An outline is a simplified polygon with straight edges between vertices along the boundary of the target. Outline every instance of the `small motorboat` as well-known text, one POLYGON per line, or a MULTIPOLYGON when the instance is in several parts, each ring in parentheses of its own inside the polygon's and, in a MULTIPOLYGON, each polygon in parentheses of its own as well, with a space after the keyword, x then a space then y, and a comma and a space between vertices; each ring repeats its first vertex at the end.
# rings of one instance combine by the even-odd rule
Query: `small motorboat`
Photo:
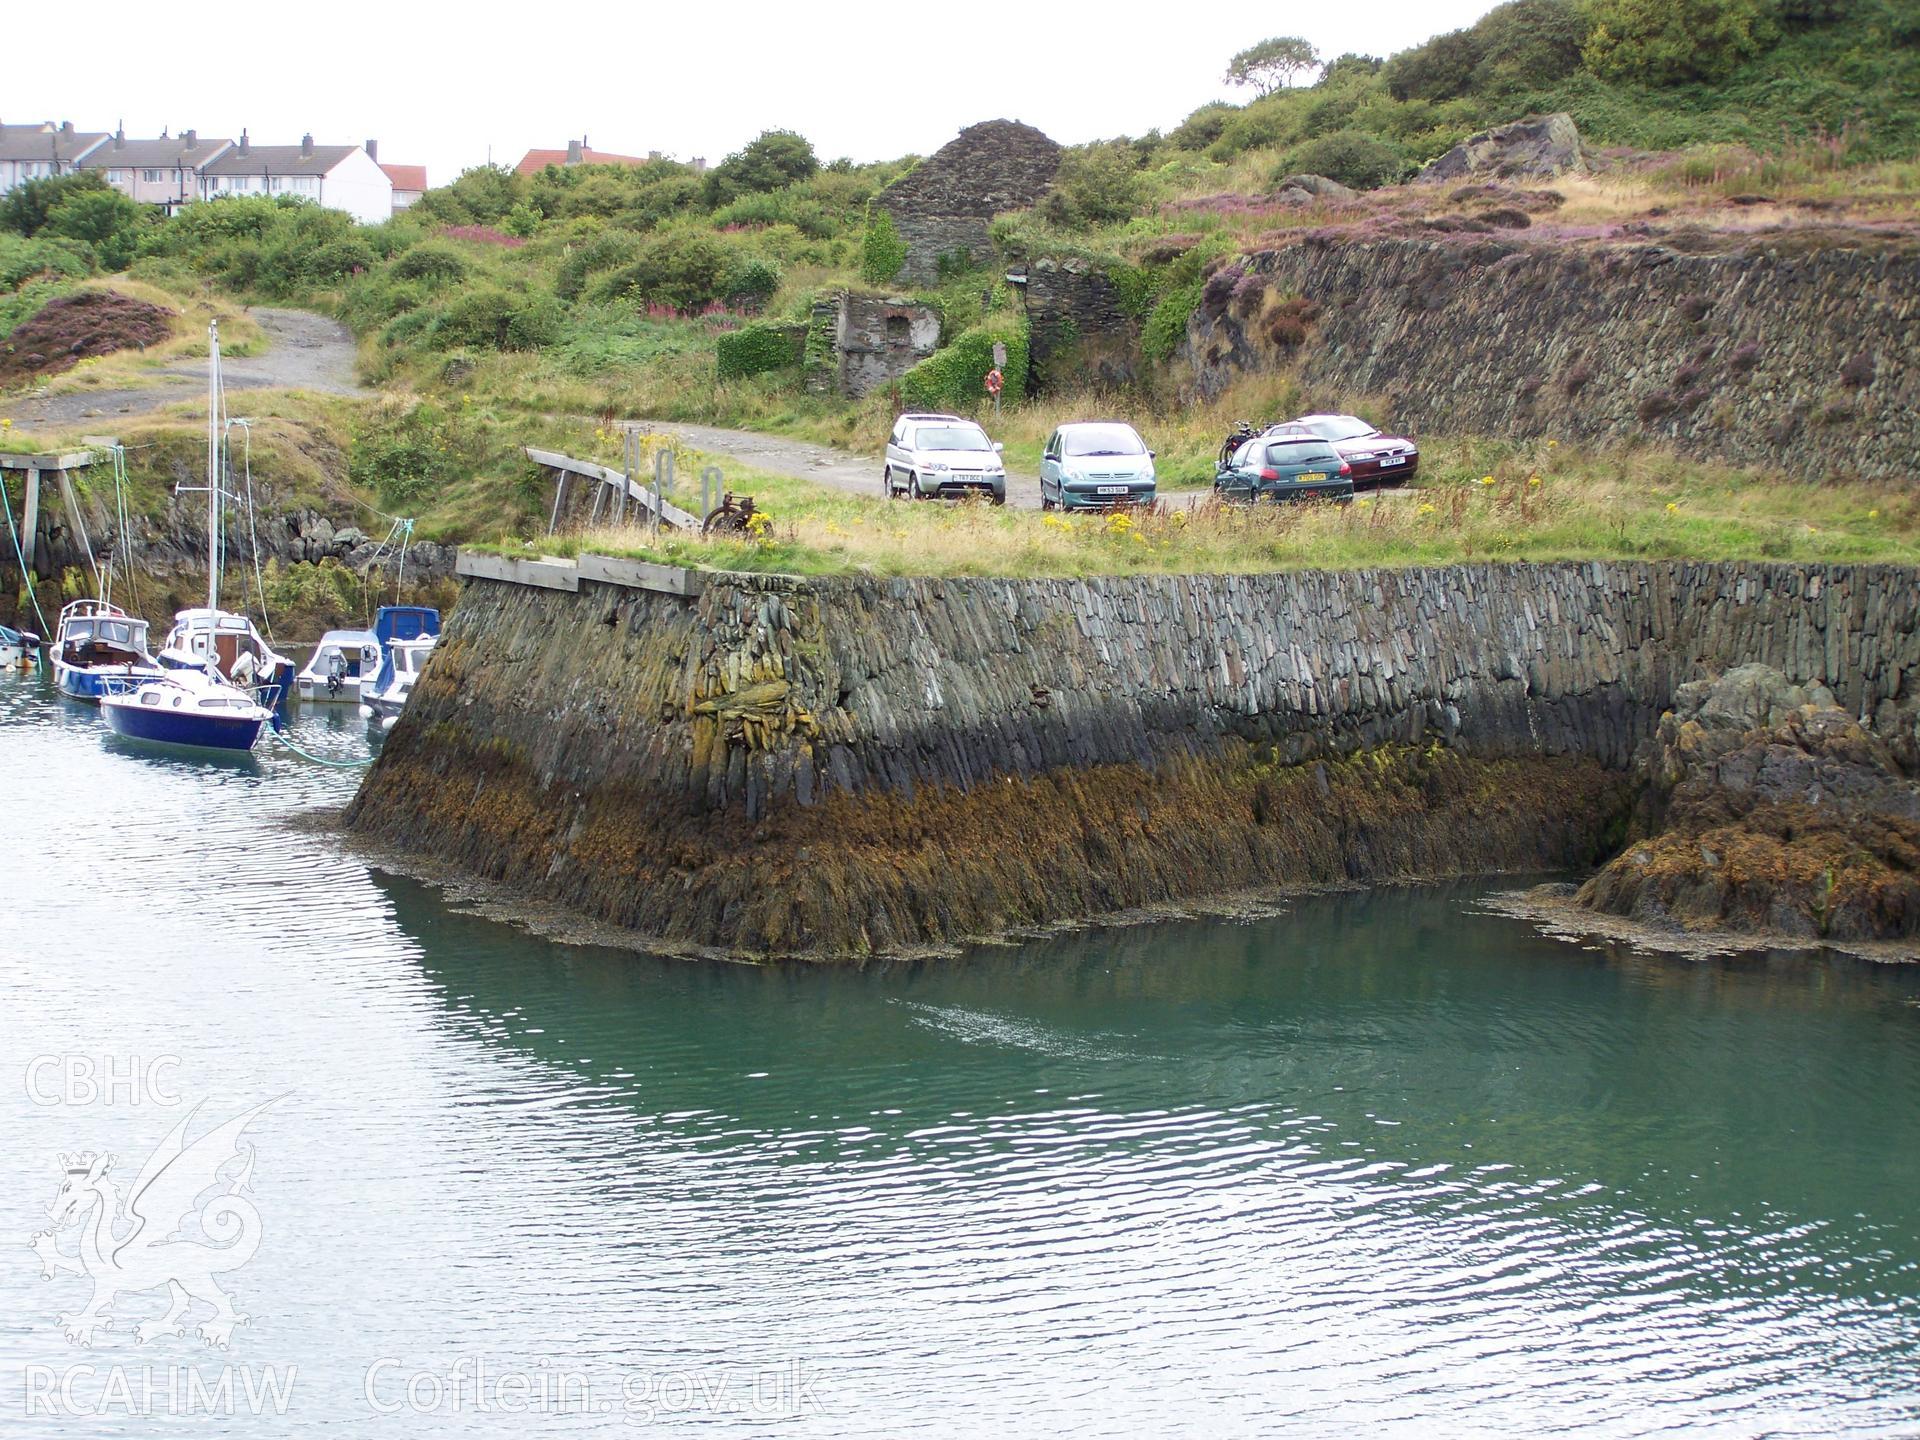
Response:
POLYGON ((384 723, 391 723, 402 711, 420 672, 436 643, 438 637, 430 634, 414 639, 397 641, 386 647, 387 664, 381 671, 383 682, 378 688, 366 690, 364 697, 364 708, 384 723))
POLYGON ((42 643, 38 634, 0 625, 0 668, 26 668, 34 664, 42 643))
POLYGON ((164 670, 179 673, 203 673, 211 663, 218 676, 241 688, 272 687, 283 697, 294 683, 296 668, 293 661, 274 652, 247 616, 209 606, 178 611, 157 659, 164 670))
POLYGON ((382 667, 381 641, 372 630, 336 630, 325 633, 308 663, 296 676, 297 693, 303 702, 356 703, 362 701, 365 686, 382 667))
POLYGON ((441 618, 438 610, 431 607, 394 605, 379 607, 374 622, 374 633, 381 651, 380 664, 370 678, 363 677, 363 693, 374 693, 384 689, 392 678, 390 648, 397 643, 439 636, 441 629, 441 618))
POLYGON ((251 692, 237 688, 210 669, 204 672, 180 670, 135 684, 126 684, 99 699, 108 728, 117 736, 153 743, 223 751, 251 751, 263 727, 273 719, 273 710, 251 692))
POLYGON ((160 676, 162 669, 148 649, 149 622, 129 615, 118 606, 101 599, 84 598, 70 602, 61 610, 52 657, 56 688, 69 698, 90 703, 127 683, 160 676))

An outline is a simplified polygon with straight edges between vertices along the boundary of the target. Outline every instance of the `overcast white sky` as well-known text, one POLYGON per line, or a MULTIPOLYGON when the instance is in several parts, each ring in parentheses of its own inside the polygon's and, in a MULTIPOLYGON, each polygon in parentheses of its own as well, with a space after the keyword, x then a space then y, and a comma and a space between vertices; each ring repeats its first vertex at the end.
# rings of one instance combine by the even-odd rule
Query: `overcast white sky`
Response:
POLYGON ((865 0, 831 6, 749 3, 414 4, 412 0, 99 1, 81 10, 41 3, 10 4, 4 29, 9 75, 0 93, 0 121, 71 120, 83 130, 125 126, 130 136, 186 129, 236 136, 244 125, 258 143, 379 141, 381 160, 426 164, 435 185, 488 158, 512 165, 528 147, 559 147, 583 133, 597 149, 719 159, 767 127, 797 128, 823 156, 873 160, 933 151, 967 123, 1004 116, 1036 125, 1065 144, 1171 126, 1209 99, 1239 96, 1219 79, 1231 53, 1271 34, 1303 34, 1329 56, 1352 50, 1384 55, 1478 18, 1495 0, 1348 0, 1343 4, 1096 5, 1052 0, 914 6, 865 0))

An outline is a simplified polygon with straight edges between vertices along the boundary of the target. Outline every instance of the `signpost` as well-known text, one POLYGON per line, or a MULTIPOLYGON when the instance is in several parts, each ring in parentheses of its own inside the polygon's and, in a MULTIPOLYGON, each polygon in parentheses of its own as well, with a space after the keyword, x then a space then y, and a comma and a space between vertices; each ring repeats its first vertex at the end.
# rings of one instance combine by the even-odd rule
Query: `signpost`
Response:
POLYGON ((996 367, 989 371, 985 379, 985 389, 993 397, 994 413, 997 419, 1000 413, 1000 398, 1004 383, 1004 378, 1000 369, 996 367))

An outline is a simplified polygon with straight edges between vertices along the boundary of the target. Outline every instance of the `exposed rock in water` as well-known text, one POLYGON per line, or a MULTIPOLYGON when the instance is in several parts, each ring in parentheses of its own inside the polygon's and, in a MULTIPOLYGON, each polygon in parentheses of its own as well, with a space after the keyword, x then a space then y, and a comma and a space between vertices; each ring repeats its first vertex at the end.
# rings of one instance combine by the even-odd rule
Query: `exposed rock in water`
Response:
POLYGON ((1915 704, 1883 704, 1878 722, 1892 733, 1884 737, 1846 713, 1823 684, 1793 685, 1775 668, 1747 664, 1712 680, 1683 685, 1635 764, 1644 783, 1640 838, 1581 889, 1577 903, 1593 910, 1693 932, 1732 931, 1845 941, 1903 939, 1920 934, 1920 787, 1913 779, 1915 704))
POLYGON ((1547 179, 1569 173, 1586 174, 1590 168, 1582 138, 1571 115, 1561 111, 1547 116, 1535 116, 1473 135, 1424 168, 1416 178, 1422 181, 1450 181, 1470 176, 1489 175, 1502 179, 1547 179))

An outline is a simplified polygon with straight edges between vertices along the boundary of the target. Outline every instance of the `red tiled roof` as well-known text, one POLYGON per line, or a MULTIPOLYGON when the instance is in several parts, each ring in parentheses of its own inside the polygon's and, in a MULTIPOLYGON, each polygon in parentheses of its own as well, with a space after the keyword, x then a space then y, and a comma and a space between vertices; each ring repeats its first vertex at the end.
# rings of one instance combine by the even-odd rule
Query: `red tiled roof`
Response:
MULTIPOLYGON (((518 173, 531 176, 538 173, 549 165, 564 166, 568 163, 570 150, 562 149, 529 149, 516 167, 518 173)), ((582 150, 579 163, 639 166, 649 163, 648 158, 622 155, 587 148, 582 150)))
POLYGON ((428 189, 426 167, 419 165, 391 164, 382 162, 380 166, 396 190, 424 192, 428 189))

